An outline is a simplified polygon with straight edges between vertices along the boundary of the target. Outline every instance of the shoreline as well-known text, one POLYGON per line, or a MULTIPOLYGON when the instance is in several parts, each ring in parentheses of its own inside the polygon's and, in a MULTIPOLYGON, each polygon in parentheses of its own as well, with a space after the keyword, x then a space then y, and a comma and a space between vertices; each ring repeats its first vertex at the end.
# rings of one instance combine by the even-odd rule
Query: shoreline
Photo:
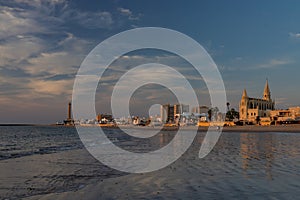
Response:
MULTIPOLYGON (((282 125, 260 126, 255 125, 233 126, 225 126, 222 128, 222 132, 289 132, 300 133, 300 124, 289 124, 287 125, 282 125)), ((125 129, 136 129, 143 130, 147 129, 154 130, 171 131, 175 131, 178 130, 178 127, 167 127, 157 126, 153 127, 147 126, 142 126, 124 125, 120 125, 116 127, 101 127, 104 129, 114 129, 118 128, 125 129)), ((70 126, 50 124, 0 124, 0 127, 17 126, 19 127, 24 126, 30 126, 49 127, 67 127, 71 128, 76 126, 70 126)), ((199 132, 203 132, 208 130, 208 127, 186 126, 181 126, 183 127, 179 127, 183 130, 196 130, 199 132)), ((99 127, 95 125, 90 125, 92 126, 85 126, 88 128, 89 127, 99 127)))
MULTIPOLYGON (((226 126, 222 128, 222 132, 283 132, 296 133, 300 133, 300 124, 295 124, 297 125, 283 125, 263 126, 250 125, 242 126, 226 126)), ((162 129, 162 131, 170 131, 174 130, 175 131, 179 129, 176 127, 149 127, 124 127, 124 126, 122 128, 127 129, 125 128, 132 129, 154 129, 158 130, 162 129)), ((186 126, 185 126, 180 128, 183 130, 196 130, 199 132, 206 132, 208 129, 208 127, 186 126)))
POLYGON ((242 126, 236 126, 232 127, 228 126, 227 127, 223 127, 223 132, 287 132, 296 133, 300 133, 300 125, 298 124, 296 125, 281 125, 263 126, 250 125, 242 126))

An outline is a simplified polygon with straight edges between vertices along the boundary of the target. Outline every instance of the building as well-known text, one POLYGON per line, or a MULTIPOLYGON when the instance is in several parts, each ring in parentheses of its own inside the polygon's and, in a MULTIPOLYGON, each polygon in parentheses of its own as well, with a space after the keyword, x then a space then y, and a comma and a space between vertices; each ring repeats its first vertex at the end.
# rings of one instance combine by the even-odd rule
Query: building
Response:
POLYGON ((188 113, 189 111, 189 105, 179 104, 169 105, 171 104, 166 104, 161 106, 161 117, 162 123, 178 123, 179 120, 181 115, 184 113, 188 113))
POLYGON ((96 116, 96 120, 98 123, 102 123, 113 122, 113 120, 114 120, 112 115, 110 114, 99 114, 96 116))
POLYGON ((280 124, 295 123, 299 123, 300 119, 300 107, 290 107, 289 109, 283 110, 276 110, 270 111, 270 116, 264 119, 264 121, 268 121, 273 122, 276 124, 280 124))
POLYGON ((241 120, 247 123, 252 123, 257 124, 260 120, 261 117, 269 117, 271 109, 272 110, 274 110, 275 103, 271 98, 271 94, 268 82, 268 80, 267 80, 265 85, 263 97, 261 98, 256 98, 248 97, 246 90, 247 89, 244 89, 240 103, 239 108, 240 120, 241 120))
POLYGON ((204 106, 197 106, 199 107, 195 107, 192 109, 192 113, 197 114, 208 114, 209 108, 210 107, 204 106))
POLYGON ((71 102, 69 102, 68 105, 68 116, 66 120, 64 120, 64 125, 74 125, 74 121, 72 117, 71 102))
POLYGON ((293 116, 295 120, 300 121, 300 107, 299 106, 297 107, 290 107, 289 110, 291 111, 292 115, 293 116))
POLYGON ((289 110, 272 110, 274 111, 270 111, 270 117, 268 117, 264 120, 267 121, 267 119, 271 122, 273 121, 277 123, 275 124, 288 121, 292 121, 294 120, 294 116, 292 116, 292 112, 289 110))

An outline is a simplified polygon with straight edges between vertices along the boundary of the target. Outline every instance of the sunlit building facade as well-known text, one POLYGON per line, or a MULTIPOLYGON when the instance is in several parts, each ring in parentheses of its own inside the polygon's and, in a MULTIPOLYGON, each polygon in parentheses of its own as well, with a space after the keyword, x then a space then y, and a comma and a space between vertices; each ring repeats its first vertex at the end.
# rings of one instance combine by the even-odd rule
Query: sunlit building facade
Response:
POLYGON ((189 111, 189 105, 179 104, 169 105, 171 104, 166 104, 161 106, 161 119, 163 123, 176 123, 176 122, 180 117, 183 113, 188 113, 189 111))
POLYGON ((261 117, 268 117, 271 110, 274 110, 275 103, 271 98, 271 94, 268 82, 268 80, 267 79, 264 90, 263 98, 253 98, 248 96, 246 90, 246 88, 243 92, 239 107, 240 116, 240 120, 247 122, 250 122, 255 124, 259 121, 261 117))

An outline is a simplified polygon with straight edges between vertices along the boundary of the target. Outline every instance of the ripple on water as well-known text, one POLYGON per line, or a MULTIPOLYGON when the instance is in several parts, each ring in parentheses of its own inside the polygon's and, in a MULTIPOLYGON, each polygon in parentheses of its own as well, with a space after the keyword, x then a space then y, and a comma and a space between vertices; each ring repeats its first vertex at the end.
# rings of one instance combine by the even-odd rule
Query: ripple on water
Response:
MULTIPOLYGON (((183 156, 172 164, 163 169, 154 172, 142 174, 128 174, 113 170, 97 161, 82 148, 80 141, 73 129, 55 128, 35 128, 31 129, 27 127, 23 130, 11 129, 6 129, 7 138, 1 135, 0 160, 7 155, 6 160, 0 161, 1 178, 0 189, 0 196, 8 197, 17 199, 21 197, 43 194, 72 191, 75 198, 78 190, 87 194, 98 193, 97 195, 103 199, 121 198, 130 199, 236 199, 295 199, 299 197, 300 179, 299 169, 300 165, 300 157, 299 153, 300 135, 285 133, 223 133, 213 151, 203 159, 197 158, 204 133, 199 133, 193 144, 183 156)), ((115 138, 115 142, 121 147, 140 152, 147 151, 163 146, 174 136, 173 132, 164 132, 164 140, 159 140, 155 138, 142 142, 120 134, 118 128, 109 132, 111 138, 115 138)), ((128 162, 126 159, 119 162, 128 162)))

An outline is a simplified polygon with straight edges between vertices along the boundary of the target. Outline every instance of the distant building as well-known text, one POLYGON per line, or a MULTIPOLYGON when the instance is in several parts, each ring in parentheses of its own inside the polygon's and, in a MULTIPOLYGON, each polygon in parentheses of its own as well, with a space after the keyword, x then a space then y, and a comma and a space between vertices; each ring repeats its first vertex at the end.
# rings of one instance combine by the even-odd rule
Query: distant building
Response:
POLYGON ((183 113, 188 113, 189 111, 189 105, 179 104, 169 105, 171 104, 166 104, 161 106, 161 119, 163 123, 178 123, 178 121, 180 117, 183 113))
POLYGON ((240 120, 247 122, 257 123, 260 119, 262 117, 268 117, 270 112, 268 111, 274 110, 274 107, 275 103, 271 98, 271 94, 268 82, 268 80, 267 79, 264 90, 263 98, 254 98, 248 97, 246 90, 246 88, 243 92, 242 98, 241 99, 239 108, 240 120))
POLYGON ((299 106, 297 107, 290 107, 289 110, 291 111, 292 115, 295 119, 296 120, 300 121, 300 107, 299 106))
POLYGON ((290 107, 289 109, 283 110, 276 110, 270 111, 270 116, 264 119, 266 121, 275 122, 276 124, 289 123, 298 123, 300 120, 300 107, 290 107))
POLYGON ((263 120, 269 119, 271 121, 281 122, 286 121, 290 121, 294 120, 294 116, 293 118, 292 114, 290 110, 272 110, 274 111, 270 111, 270 117, 268 117, 265 119, 263 120))
POLYGON ((199 107, 195 107, 192 109, 192 113, 197 114, 208 114, 209 108, 210 107, 204 106, 197 106, 199 107))
POLYGON ((71 102, 69 102, 68 105, 68 116, 66 120, 64 120, 64 125, 74 125, 74 121, 72 117, 71 102))
POLYGON ((98 114, 96 117, 96 121, 99 123, 103 123, 112 122, 114 120, 112 115, 110 114, 98 114))

